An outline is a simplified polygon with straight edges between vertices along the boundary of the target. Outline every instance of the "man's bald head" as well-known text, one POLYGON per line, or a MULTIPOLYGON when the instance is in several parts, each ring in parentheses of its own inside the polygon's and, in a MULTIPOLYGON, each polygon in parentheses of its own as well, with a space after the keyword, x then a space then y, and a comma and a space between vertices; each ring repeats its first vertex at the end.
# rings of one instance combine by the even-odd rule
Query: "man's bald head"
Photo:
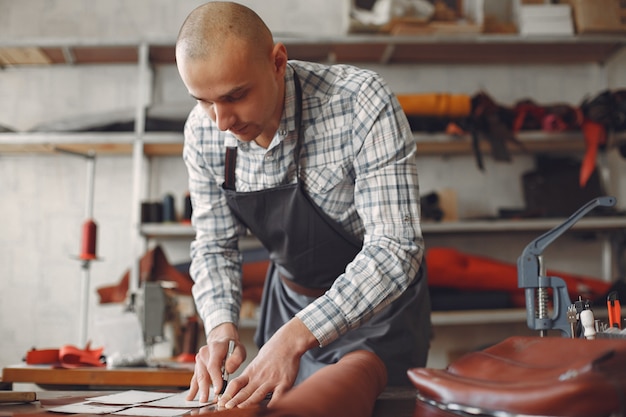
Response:
POLYGON ((243 5, 231 2, 211 1, 194 9, 183 23, 179 33, 176 45, 176 53, 177 59, 204 59, 217 52, 221 52, 233 40, 241 42, 253 51, 260 53, 267 57, 272 52, 273 40, 271 32, 262 20, 254 11, 243 5))

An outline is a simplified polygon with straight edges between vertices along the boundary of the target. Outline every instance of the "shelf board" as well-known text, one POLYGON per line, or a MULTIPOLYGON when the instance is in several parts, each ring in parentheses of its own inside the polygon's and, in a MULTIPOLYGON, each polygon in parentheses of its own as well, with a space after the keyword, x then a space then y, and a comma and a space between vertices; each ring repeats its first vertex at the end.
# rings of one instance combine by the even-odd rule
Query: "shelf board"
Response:
MULTIPOLYGON (((542 218, 540 219, 500 220, 471 220, 448 222, 433 223, 426 222, 421 225, 424 234, 479 233, 510 232, 536 232, 547 231, 563 223, 567 219, 563 218, 542 218)), ((586 231, 605 231, 626 228, 626 218, 619 216, 613 216, 609 217, 587 217, 580 220, 570 228, 571 230, 586 231)))
MULTIPOLYGON (((523 232, 536 232, 547 231, 563 223, 566 218, 543 218, 541 219, 501 220, 471 220, 448 222, 426 222, 421 225, 424 235, 432 234, 470 233, 523 232)), ((148 224, 141 225, 141 234, 148 238, 160 239, 169 238, 190 238, 194 236, 194 231, 191 225, 179 223, 148 224)), ((587 231, 605 231, 626 228, 626 217, 618 216, 609 217, 585 217, 572 226, 570 230, 587 231)), ((249 237, 246 244, 259 245, 254 237, 249 237)))
POLYGON ((150 132, 139 135, 133 132, 64 132, 48 133, 28 132, 26 133, 0 133, 0 153, 50 153, 66 151, 85 154, 89 153, 117 155, 131 154, 136 140, 141 137, 143 141, 144 153, 149 156, 181 155, 182 151, 182 145, 183 137, 181 133, 171 132, 150 132))
MULTIPOLYGON (((516 323, 525 323, 527 319, 526 309, 522 308, 508 308, 506 309, 463 310, 443 311, 435 311, 431 312, 431 322, 433 326, 443 327, 444 326, 497 324, 516 323)), ((258 324, 258 320, 253 318, 247 318, 240 321, 240 327, 251 328, 255 328, 258 324)), ((595 316, 598 318, 606 318, 606 310, 598 309, 594 309, 595 316)))
MULTIPOLYGON (((147 132, 140 136, 132 132, 70 132, 66 133, 0 133, 0 153, 49 153, 61 149, 83 153, 91 151, 104 154, 131 154, 135 139, 142 137, 144 154, 148 156, 178 156, 182 154, 183 142, 183 134, 176 132, 147 132)), ((568 152, 584 152, 586 145, 580 132, 551 133, 539 132, 521 132, 517 136, 523 146, 512 143, 506 145, 511 153, 568 152)), ((454 137, 444 134, 431 134, 415 133, 417 140, 418 156, 449 155, 466 155, 473 153, 471 140, 468 135, 454 137)), ((626 139, 624 134, 614 135, 613 144, 623 143, 626 139)), ((481 141, 480 146, 482 152, 488 153, 491 149, 487 141, 481 141)))
POLYGON ((431 313, 431 321, 434 326, 465 325, 507 323, 522 323, 526 321, 526 309, 515 308, 509 309, 477 310, 441 311, 435 311, 431 313))
MULTIPOLYGON (((523 323, 527 321, 526 309, 520 308, 510 308, 508 309, 463 310, 445 311, 435 311, 431 312, 431 322, 433 326, 475 325, 506 323, 523 323)), ((240 327, 245 328, 255 328, 258 324, 258 320, 254 318, 247 318, 240 321, 240 327)))
MULTIPOLYGON (((524 131, 516 134, 517 139, 520 141, 521 145, 516 143, 507 143, 508 150, 513 154, 522 153, 561 152, 584 152, 586 145, 583 137, 580 132, 570 132, 550 133, 538 131, 524 131)), ((416 133, 417 142, 418 156, 435 155, 461 155, 473 153, 473 147, 470 135, 454 136, 438 133, 430 134, 416 133)), ((479 145, 482 152, 490 152, 491 147, 488 142, 483 140, 479 145)))
MULTIPOLYGON (((612 35, 537 36, 477 34, 439 34, 399 36, 376 34, 336 36, 338 37, 301 37, 276 35, 275 40, 286 45, 290 59, 324 62, 417 63, 515 64, 520 63, 604 63, 626 43, 624 36, 612 35)), ((25 39, 0 42, 0 52, 10 61, 4 66, 29 65, 128 63, 136 63, 139 59, 139 45, 147 44, 149 60, 154 64, 175 64, 174 40, 131 40, 102 42, 76 39, 25 39)))
MULTIPOLYGON (((473 310, 443 311, 435 311, 431 312, 431 322, 433 326, 473 325, 505 323, 524 323, 526 320, 526 310, 521 308, 511 308, 509 309, 473 310)), ((251 328, 255 328, 258 324, 258 320, 253 318, 247 318, 240 321, 240 327, 251 328)))

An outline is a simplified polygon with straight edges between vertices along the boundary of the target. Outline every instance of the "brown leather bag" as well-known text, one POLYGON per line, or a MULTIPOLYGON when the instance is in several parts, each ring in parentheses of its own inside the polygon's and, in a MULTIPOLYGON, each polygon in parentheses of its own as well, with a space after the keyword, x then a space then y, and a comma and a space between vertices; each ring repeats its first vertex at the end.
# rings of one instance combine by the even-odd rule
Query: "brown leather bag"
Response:
POLYGON ((579 417, 626 416, 626 342, 622 339, 601 339, 591 340, 554 337, 511 337, 487 349, 467 354, 443 369, 416 368, 408 371, 409 377, 416 388, 420 399, 454 410, 478 409, 482 414, 491 415, 504 412, 512 414, 579 417))

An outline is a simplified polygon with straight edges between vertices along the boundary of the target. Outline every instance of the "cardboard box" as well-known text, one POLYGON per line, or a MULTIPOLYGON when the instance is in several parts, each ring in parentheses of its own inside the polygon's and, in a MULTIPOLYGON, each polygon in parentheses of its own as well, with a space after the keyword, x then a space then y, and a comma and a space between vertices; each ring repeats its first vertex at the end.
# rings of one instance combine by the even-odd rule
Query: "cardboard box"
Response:
POLYGON ((577 33, 597 33, 626 32, 626 0, 561 0, 561 2, 567 2, 572 5, 573 9, 576 29, 577 33))
POLYGON ((518 27, 520 35, 574 35, 574 28, 571 10, 571 6, 567 4, 551 5, 553 4, 531 5, 521 4, 518 9, 518 27))

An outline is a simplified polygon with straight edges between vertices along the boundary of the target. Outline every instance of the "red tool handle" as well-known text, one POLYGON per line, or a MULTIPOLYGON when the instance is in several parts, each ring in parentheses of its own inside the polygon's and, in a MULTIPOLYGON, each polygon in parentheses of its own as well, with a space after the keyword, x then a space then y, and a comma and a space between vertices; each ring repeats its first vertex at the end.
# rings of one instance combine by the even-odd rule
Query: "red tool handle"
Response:
POLYGON ((614 327, 620 329, 621 329, 621 308, 619 300, 607 300, 608 313, 609 323, 610 327, 614 327))

